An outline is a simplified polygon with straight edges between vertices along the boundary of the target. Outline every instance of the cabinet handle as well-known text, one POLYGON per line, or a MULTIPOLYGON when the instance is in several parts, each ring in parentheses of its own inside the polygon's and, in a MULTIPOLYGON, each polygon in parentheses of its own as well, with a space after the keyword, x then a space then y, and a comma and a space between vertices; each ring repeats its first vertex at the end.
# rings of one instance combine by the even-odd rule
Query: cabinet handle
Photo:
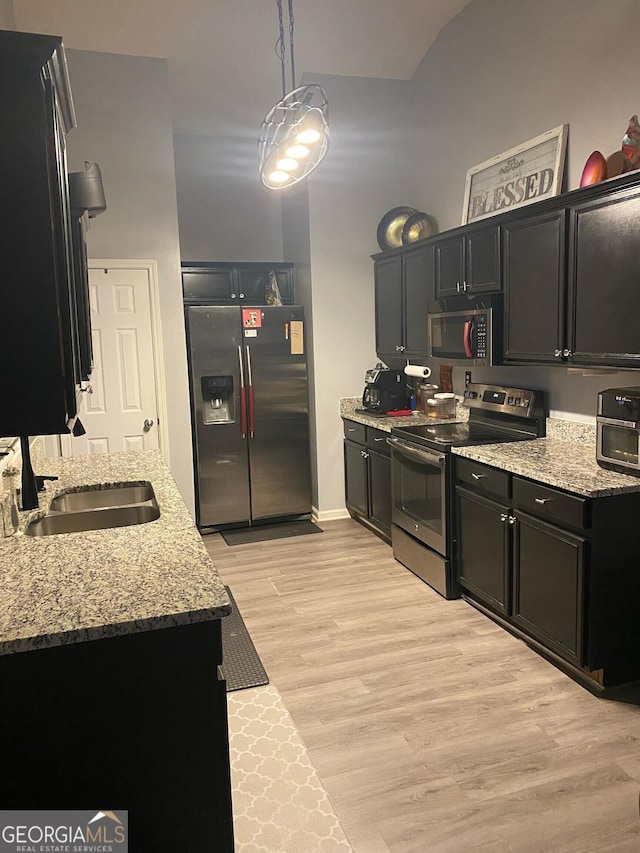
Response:
POLYGON ((517 519, 513 516, 509 516, 508 519, 508 521, 510 525, 514 525, 515 524, 517 519))
POLYGON ((357 428, 347 428, 347 431, 350 432, 356 432, 357 430, 357 428))
POLYGON ((244 299, 245 297, 244 293, 240 293, 239 295, 240 299, 244 299))
POLYGON ((369 458, 369 454, 365 451, 361 451, 361 456, 366 459, 367 458, 369 458))
POLYGON ((232 293, 231 296, 232 299, 235 299, 236 298, 236 294, 234 293, 232 293))
POLYGON ((536 504, 543 505, 545 504, 552 499, 548 498, 535 498, 534 500, 536 504))
POLYGON ((508 514, 504 513, 501 513, 500 515, 500 519, 502 523, 506 522, 509 517, 508 514))
POLYGON ((567 348, 565 348, 562 353, 563 356, 566 357, 572 357, 573 354, 571 350, 567 348))
POLYGON ((486 474, 480 474, 472 473, 472 477, 476 480, 479 480, 487 476, 486 474))
POLYGON ((386 437, 384 438, 374 438, 374 442, 384 442, 386 441, 386 437))
POLYGON ((463 292, 466 292, 468 287, 466 281, 462 283, 462 288, 463 292))
POLYGON ((560 349, 556 349, 554 352, 554 357, 558 358, 562 356, 562 352, 560 349))
POLYGON ((456 282, 456 292, 460 292, 461 287, 460 282, 456 282))

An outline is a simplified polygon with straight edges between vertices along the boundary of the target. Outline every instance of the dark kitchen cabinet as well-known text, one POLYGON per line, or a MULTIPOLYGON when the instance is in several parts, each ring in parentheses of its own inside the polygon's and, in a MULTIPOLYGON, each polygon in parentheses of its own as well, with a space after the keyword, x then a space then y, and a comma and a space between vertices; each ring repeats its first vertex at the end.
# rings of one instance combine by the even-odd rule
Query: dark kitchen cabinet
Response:
POLYGON ((458 521, 457 556, 458 577, 460 585, 465 589, 474 593, 489 606, 507 617, 511 611, 510 527, 507 523, 509 508, 460 487, 456 487, 456 512, 458 521))
POLYGON ((635 521, 640 511, 640 493, 587 497, 562 490, 467 459, 456 458, 455 549, 455 570, 466 599, 597 693, 604 688, 640 678, 640 581, 635 563, 640 541, 635 521))
POLYGON ((433 300, 435 291, 434 276, 434 250, 431 244, 418 247, 408 247, 397 254, 376 260, 374 269, 375 293, 376 352, 383 361, 390 358, 426 357, 428 348, 427 327, 427 305, 433 300))
POLYGON ((234 853, 228 734, 226 685, 219 667, 222 661, 221 626, 219 620, 183 625, 49 647, 0 656, 0 681, 4 694, 13 698, 0 704, 0 755, 3 771, 0 787, 5 808, 22 809, 27 800, 31 809, 86 809, 88 805, 107 801, 129 811, 130 850, 234 853))
POLYGON ((640 340, 635 319, 640 311, 640 278, 637 261, 640 245, 640 188, 637 177, 625 176, 612 182, 581 189, 536 206, 500 219, 502 234, 502 266, 505 295, 505 362, 638 368, 640 364, 640 340))
POLYGON ((517 511, 514 526, 513 563, 513 611, 511 616, 513 623, 568 661, 580 666, 584 663, 583 639, 584 641, 583 618, 585 604, 586 539, 517 511))
POLYGON ((640 268, 638 262, 640 251, 640 187, 636 186, 617 193, 613 193, 572 206, 569 213, 568 322, 567 346, 569 351, 569 363, 574 364, 632 367, 640 367, 640 337, 638 333, 638 318, 640 314, 640 268))
POLYGON ((455 295, 499 291, 501 287, 500 266, 500 233, 497 225, 486 225, 479 226, 471 226, 450 236, 437 239, 434 243, 435 257, 435 297, 440 298, 455 295))
POLYGON ((248 305, 266 305, 266 295, 272 271, 275 275, 283 305, 294 303, 293 263, 271 264, 267 262, 226 263, 220 262, 183 262, 181 266, 184 304, 219 304, 224 305, 244 303, 248 305))
POLYGON ((2 261, 3 316, 11 319, 3 327, 0 348, 4 363, 12 366, 3 376, 3 404, 0 414, 0 436, 66 433, 75 423, 79 390, 90 371, 89 319, 86 315, 86 268, 75 266, 83 251, 81 230, 75 232, 70 210, 65 145, 65 136, 76 124, 61 38, 1 30, 0 35, 0 109, 4 124, 0 137, 0 204, 3 212, 0 245, 2 261))
POLYGON ((546 213, 521 217, 502 226, 502 263, 505 294, 504 309, 504 362, 554 362, 561 358, 565 343, 565 251, 566 211, 553 210, 546 213))
POLYGON ((385 356, 391 356, 396 357, 402 354, 404 345, 403 326, 402 269, 402 255, 397 255, 376 261, 374 268, 376 352, 381 359, 385 360, 385 356))
POLYGON ((383 431, 346 419, 344 419, 344 433, 345 495, 347 508, 352 516, 369 527, 390 544, 391 528, 391 467, 390 454, 386 440, 388 434, 383 431))

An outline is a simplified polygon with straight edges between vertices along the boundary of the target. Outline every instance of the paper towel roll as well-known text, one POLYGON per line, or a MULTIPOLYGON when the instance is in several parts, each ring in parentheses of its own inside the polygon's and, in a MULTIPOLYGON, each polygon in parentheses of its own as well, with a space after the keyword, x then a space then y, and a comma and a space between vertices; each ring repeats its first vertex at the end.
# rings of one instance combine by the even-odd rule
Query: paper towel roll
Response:
POLYGON ((423 378, 428 378, 431 374, 431 370, 428 366, 412 365, 405 365, 404 372, 407 376, 423 378))

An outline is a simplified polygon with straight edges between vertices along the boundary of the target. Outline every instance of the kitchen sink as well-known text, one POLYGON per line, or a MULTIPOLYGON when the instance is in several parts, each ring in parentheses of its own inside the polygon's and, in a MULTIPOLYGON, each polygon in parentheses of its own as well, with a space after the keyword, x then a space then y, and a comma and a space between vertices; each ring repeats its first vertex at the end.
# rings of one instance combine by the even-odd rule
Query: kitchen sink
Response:
POLYGON ((36 537, 121 527, 142 524, 159 519, 160 512, 151 483, 134 482, 116 485, 101 489, 88 488, 58 496, 52 500, 49 512, 43 517, 29 523, 25 530, 25 535, 36 537))
POLYGON ((142 504, 155 498, 151 483, 125 483, 101 489, 94 489, 90 488, 72 492, 55 497, 50 503, 50 512, 74 512, 128 506, 134 504, 142 504))
POLYGON ((160 511, 157 505, 141 504, 135 505, 77 512, 67 512, 50 514, 28 524, 25 530, 25 535, 37 537, 66 533, 86 531, 128 526, 146 523, 157 519, 160 515, 160 511))

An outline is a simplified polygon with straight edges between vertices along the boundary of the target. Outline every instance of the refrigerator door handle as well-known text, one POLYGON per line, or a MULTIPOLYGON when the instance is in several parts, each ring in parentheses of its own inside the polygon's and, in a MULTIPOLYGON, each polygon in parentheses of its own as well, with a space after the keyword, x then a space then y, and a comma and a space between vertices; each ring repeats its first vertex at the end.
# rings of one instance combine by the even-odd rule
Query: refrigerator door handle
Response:
POLYGON ((255 404, 253 384, 252 379, 251 356, 249 346, 246 346, 247 365, 248 391, 249 424, 249 433, 251 438, 254 438, 255 424, 255 404))
POLYGON ((240 402, 241 424, 241 430, 243 439, 246 438, 247 430, 247 413, 246 394, 244 378, 244 372, 242 354, 242 347, 238 346, 239 371, 240 387, 240 402))

